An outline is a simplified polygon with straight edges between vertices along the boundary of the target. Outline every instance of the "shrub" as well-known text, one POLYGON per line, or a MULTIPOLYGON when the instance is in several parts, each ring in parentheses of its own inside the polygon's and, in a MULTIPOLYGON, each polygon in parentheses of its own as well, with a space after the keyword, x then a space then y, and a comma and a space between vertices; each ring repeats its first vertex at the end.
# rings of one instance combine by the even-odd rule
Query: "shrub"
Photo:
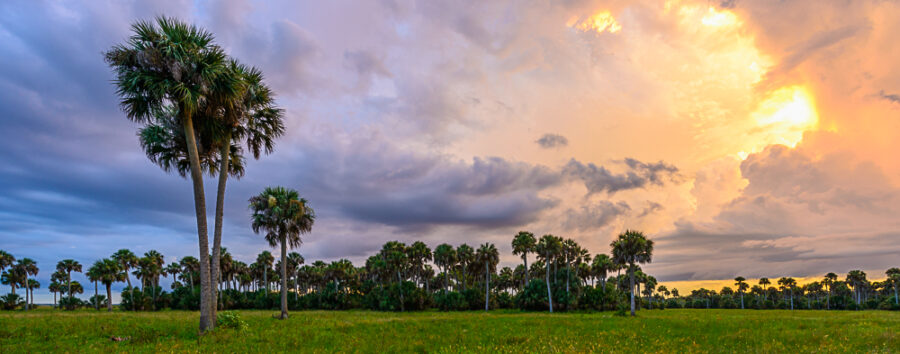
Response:
POLYGON ((438 308, 442 311, 462 311, 468 309, 469 306, 462 294, 458 292, 441 290, 434 295, 435 302, 438 308))
POLYGON ((0 297, 0 305, 2 305, 3 310, 13 310, 20 306, 24 305, 24 300, 20 295, 11 293, 0 297))
POLYGON ((218 313, 217 318, 217 326, 221 328, 231 328, 236 330, 241 331, 248 329, 248 325, 236 312, 232 311, 224 311, 218 313))

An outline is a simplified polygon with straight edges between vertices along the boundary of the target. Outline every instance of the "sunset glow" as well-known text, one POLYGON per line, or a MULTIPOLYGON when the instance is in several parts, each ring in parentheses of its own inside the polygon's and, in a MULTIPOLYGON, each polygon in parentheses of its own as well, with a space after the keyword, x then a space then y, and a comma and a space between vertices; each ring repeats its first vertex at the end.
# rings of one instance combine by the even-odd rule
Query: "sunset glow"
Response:
POLYGON ((622 27, 616 20, 609 11, 604 11, 593 15, 588 18, 578 22, 575 24, 576 28, 582 31, 594 31, 597 33, 609 32, 607 33, 615 33, 620 31, 622 27))
POLYGON ((765 141, 760 142, 758 149, 771 144, 781 144, 795 147, 802 138, 803 132, 816 128, 818 122, 818 118, 813 98, 807 90, 798 86, 782 88, 773 92, 763 101, 759 105, 752 115, 761 129, 767 132, 765 141))

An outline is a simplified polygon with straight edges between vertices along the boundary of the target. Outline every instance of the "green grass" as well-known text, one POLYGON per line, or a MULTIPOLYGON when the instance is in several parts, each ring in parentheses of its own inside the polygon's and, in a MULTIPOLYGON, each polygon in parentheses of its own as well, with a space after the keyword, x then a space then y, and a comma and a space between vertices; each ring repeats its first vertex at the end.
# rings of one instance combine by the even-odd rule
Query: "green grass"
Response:
POLYGON ((90 310, 64 312, 48 309, 29 312, 0 312, 0 353, 61 351, 76 352, 126 351, 131 352, 228 352, 295 351, 318 352, 582 352, 590 351, 623 352, 900 352, 900 313, 883 311, 824 311, 684 310, 640 311, 637 318, 618 317, 608 313, 553 314, 493 311, 489 313, 476 312, 444 313, 437 312, 389 313, 362 311, 313 311, 293 312, 290 319, 283 321, 272 318, 276 311, 239 311, 240 316, 250 325, 248 330, 219 329, 198 339, 196 329, 199 313, 172 311, 151 313, 97 312, 90 310), (110 337, 128 337, 123 342, 113 342, 110 337))

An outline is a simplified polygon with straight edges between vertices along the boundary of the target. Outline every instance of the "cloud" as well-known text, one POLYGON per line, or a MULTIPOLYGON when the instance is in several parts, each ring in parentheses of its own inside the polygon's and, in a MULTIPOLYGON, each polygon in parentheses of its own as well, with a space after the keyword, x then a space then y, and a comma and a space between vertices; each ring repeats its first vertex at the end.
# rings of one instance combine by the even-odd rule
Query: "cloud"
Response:
POLYGON ((623 160, 630 169, 623 173, 614 173, 602 166, 598 166, 592 163, 585 164, 574 159, 570 160, 563 169, 565 174, 583 181, 590 194, 600 193, 604 192, 611 195, 621 191, 633 189, 640 189, 650 185, 662 186, 667 181, 678 181, 678 169, 674 166, 661 161, 656 163, 646 163, 630 158, 623 160))
POLYGON ((603 200, 583 207, 579 210, 570 209, 566 212, 567 218, 563 226, 568 230, 590 231, 601 228, 610 224, 617 219, 631 211, 630 207, 625 201, 620 201, 615 203, 603 200))
POLYGON ((546 149, 568 146, 568 139, 560 134, 549 134, 544 134, 541 138, 536 141, 537 144, 546 149))
POLYGON ((896 94, 886 94, 883 89, 878 94, 880 98, 887 100, 894 103, 900 103, 900 95, 896 94))

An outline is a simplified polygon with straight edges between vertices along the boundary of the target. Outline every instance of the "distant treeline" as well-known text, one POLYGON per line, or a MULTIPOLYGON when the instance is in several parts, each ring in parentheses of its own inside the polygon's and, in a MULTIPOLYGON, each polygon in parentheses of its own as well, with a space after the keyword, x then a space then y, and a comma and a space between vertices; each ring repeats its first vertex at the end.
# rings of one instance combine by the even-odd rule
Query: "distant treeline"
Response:
MULTIPOLYGON (((465 244, 456 247, 440 244, 433 250, 420 241, 410 245, 391 240, 359 267, 344 259, 328 263, 317 261, 308 265, 296 251, 287 255, 288 307, 293 310, 310 309, 340 310, 347 309, 367 309, 385 311, 512 309, 547 311, 552 304, 554 311, 628 311, 631 292, 635 293, 635 309, 696 308, 802 309, 856 310, 861 309, 899 310, 897 291, 900 284, 900 268, 886 270, 887 280, 880 282, 870 282, 863 271, 852 270, 842 279, 830 272, 822 280, 800 285, 788 276, 771 281, 765 277, 752 286, 742 277, 736 278, 734 287, 726 286, 719 290, 698 289, 685 294, 658 284, 654 277, 643 272, 637 264, 629 266, 628 250, 621 244, 624 234, 612 245, 612 254, 591 255, 574 240, 545 235, 538 240, 529 232, 520 232, 513 239, 513 253, 522 257, 522 265, 497 269, 498 254, 493 244, 485 244, 476 249, 465 244), (528 263, 530 253, 537 256, 535 262, 528 263), (634 271, 634 287, 631 282, 629 269, 634 271)), ((49 291, 60 295, 59 307, 71 309, 87 306, 99 308, 108 306, 109 284, 125 281, 129 284, 122 293, 121 309, 146 311, 164 309, 198 310, 200 306, 199 265, 196 258, 188 257, 166 264, 161 254, 151 250, 138 259, 130 250, 120 250, 110 257, 96 262, 85 273, 94 284, 95 294, 88 302, 73 297, 85 291, 83 284, 70 280, 72 272, 81 272, 81 265, 72 260, 59 261, 49 291), (158 286, 161 276, 175 279, 168 291, 158 286), (107 297, 98 293, 98 283, 107 289, 107 297), (131 287, 131 275, 136 277, 137 284, 131 287)), ((233 259, 227 249, 222 249, 220 293, 218 302, 220 309, 278 309, 280 304, 281 264, 268 250, 259 254, 255 262, 248 264, 233 259)), ((4 285, 11 285, 12 293, 1 298, 6 310, 26 306, 16 289, 34 289, 41 286, 25 276, 38 274, 36 264, 28 258, 17 260, 1 250, 4 285)))

